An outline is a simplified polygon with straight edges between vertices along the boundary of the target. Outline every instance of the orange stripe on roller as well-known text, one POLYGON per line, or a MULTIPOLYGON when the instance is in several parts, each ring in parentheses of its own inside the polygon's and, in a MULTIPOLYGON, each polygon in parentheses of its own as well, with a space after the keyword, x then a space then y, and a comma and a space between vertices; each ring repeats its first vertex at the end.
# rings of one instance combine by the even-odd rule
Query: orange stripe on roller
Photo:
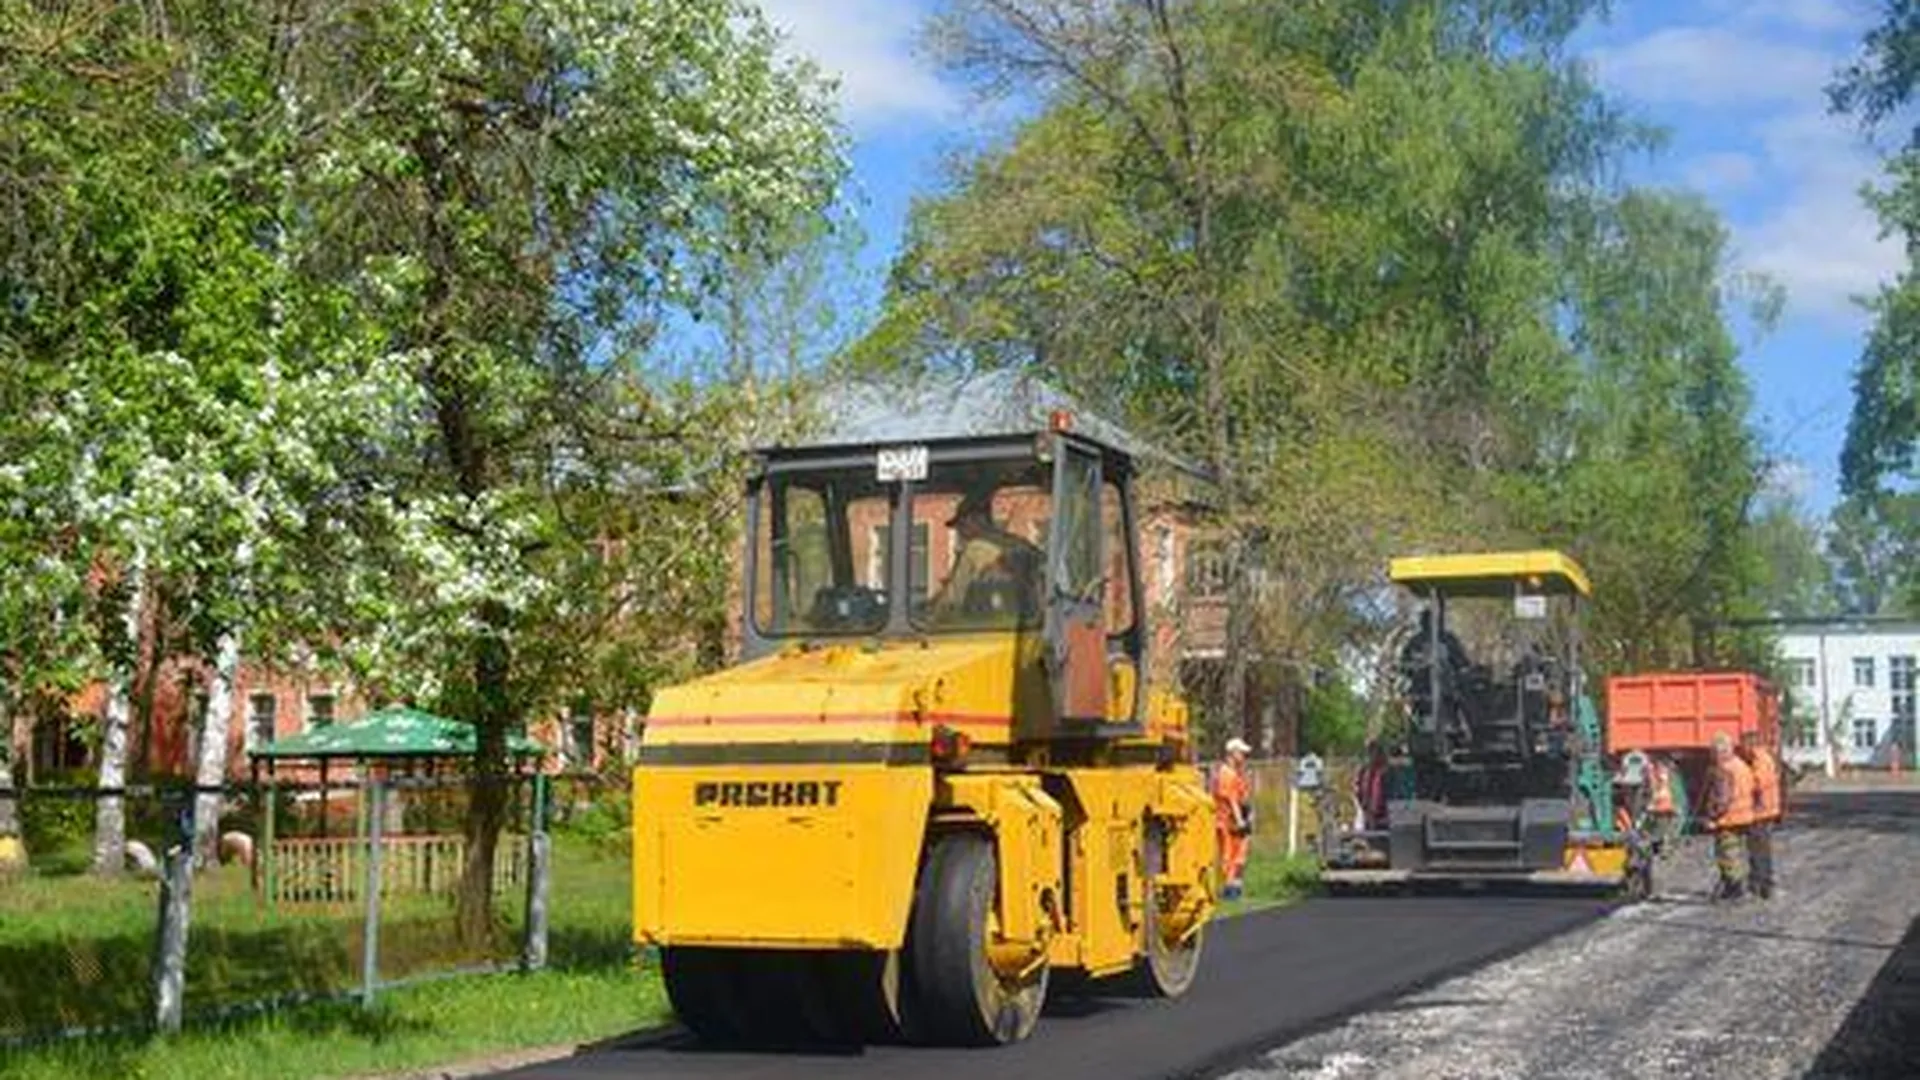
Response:
POLYGON ((803 714, 744 714, 707 717, 664 717, 645 721, 646 725, 664 727, 723 726, 739 726, 889 724, 939 724, 955 727, 1005 727, 1011 724, 1010 717, 955 714, 929 714, 920 721, 908 715, 848 714, 822 716, 803 714))

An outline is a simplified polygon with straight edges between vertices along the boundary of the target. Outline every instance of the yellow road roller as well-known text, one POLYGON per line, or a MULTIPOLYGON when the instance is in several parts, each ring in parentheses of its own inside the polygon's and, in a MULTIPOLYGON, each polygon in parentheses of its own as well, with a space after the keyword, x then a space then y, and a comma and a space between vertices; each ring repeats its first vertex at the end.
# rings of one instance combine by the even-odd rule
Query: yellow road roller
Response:
POLYGON ((1007 1045, 1032 1033, 1051 985, 1107 978, 1161 997, 1182 995, 1195 977, 1218 888, 1212 804, 1193 755, 1185 703, 1147 676, 1151 633, 1138 554, 1140 452, 1058 408, 997 430, 942 431, 938 417, 904 415, 888 402, 891 425, 758 452, 747 492, 741 660, 734 666, 656 693, 632 774, 634 939, 656 948, 677 1017, 703 1041, 789 1044, 895 1042, 947 1045, 1007 1045))

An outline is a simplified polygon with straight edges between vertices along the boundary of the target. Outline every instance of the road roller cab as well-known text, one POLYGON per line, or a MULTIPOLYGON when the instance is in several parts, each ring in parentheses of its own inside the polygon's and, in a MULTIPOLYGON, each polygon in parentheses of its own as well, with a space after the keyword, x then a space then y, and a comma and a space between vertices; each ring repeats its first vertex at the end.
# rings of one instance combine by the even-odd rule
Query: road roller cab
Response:
POLYGON ((912 440, 869 431, 761 453, 747 492, 742 658, 734 667, 659 691, 649 712, 633 782, 635 936, 658 948, 675 1012, 700 1035, 722 1040, 916 1040, 999 1044, 1028 1035, 1055 975, 1130 976, 1158 994, 1179 995, 1193 979, 1215 894, 1212 807, 1191 754, 1184 703, 1148 678, 1150 639, 1138 558, 1137 454, 1051 408, 1034 424, 991 432, 942 433, 937 418, 907 421, 912 440))

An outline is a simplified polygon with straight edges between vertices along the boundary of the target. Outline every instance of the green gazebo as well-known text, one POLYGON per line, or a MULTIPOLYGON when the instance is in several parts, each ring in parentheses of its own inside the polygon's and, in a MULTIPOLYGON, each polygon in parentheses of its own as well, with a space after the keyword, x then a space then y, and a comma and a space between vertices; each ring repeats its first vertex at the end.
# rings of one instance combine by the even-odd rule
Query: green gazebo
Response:
MULTIPOLYGON (((431 762, 437 759, 471 757, 475 751, 476 730, 472 725, 402 705, 377 710, 358 720, 340 722, 292 736, 249 753, 256 761, 315 760, 324 763, 330 760, 431 762)), ((522 758, 544 754, 546 748, 523 736, 509 736, 509 754, 522 758)))
MULTIPOLYGON (((249 752, 256 790, 265 790, 259 858, 255 860, 255 888, 265 885, 269 903, 278 897, 275 823, 278 765, 297 762, 317 764, 320 800, 319 858, 351 862, 350 845, 370 843, 368 809, 361 784, 356 783, 356 825, 353 837, 330 842, 342 850, 331 852, 327 835, 330 765, 343 760, 353 763, 363 775, 369 765, 402 766, 405 775, 435 774, 442 762, 471 758, 475 754, 476 730, 473 725, 405 706, 389 706, 355 720, 345 720, 282 739, 249 752), (263 763, 267 774, 263 789, 260 776, 263 763)), ((522 735, 509 735, 507 751, 518 767, 545 754, 548 748, 522 735)), ((383 838, 383 845, 402 842, 402 837, 383 838)), ((343 875, 350 890, 354 875, 343 875)), ((322 877, 343 876, 323 871, 322 877)))

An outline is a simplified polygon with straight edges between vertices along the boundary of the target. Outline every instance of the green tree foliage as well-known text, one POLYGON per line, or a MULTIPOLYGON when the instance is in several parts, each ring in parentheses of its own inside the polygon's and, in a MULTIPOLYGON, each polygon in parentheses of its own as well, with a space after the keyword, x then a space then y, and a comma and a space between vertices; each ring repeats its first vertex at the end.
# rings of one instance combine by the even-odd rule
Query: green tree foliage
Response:
MULTIPOLYGON (((338 4, 0 5, 0 132, 10 244, 1 276, 5 402, 0 495, 46 511, 7 520, 0 559, 5 588, 8 648, 91 594, 81 586, 90 559, 145 584, 193 651, 212 658, 243 624, 250 656, 303 648, 350 669, 373 695, 414 699, 476 723, 481 737, 462 925, 481 930, 504 801, 505 738, 534 716, 586 695, 603 708, 642 703, 651 678, 693 666, 719 633, 737 479, 729 454, 752 420, 737 391, 662 360, 661 326, 709 307, 740 260, 773 265, 832 196, 845 164, 823 85, 811 69, 782 61, 759 14, 732 0, 607 4, 568 0, 499 4, 371 0, 338 4)), ((47 650, 90 676, 116 657, 78 643, 47 650)))
POLYGON ((1758 553, 1764 579, 1760 601, 1766 615, 1787 617, 1830 615, 1841 609, 1834 565, 1828 561, 1818 519, 1811 516, 1796 498, 1776 493, 1766 497, 1755 514, 1752 526, 1753 545, 1758 553))
POLYGON ((917 203, 877 327, 851 356, 859 366, 1030 366, 1224 471, 1229 523, 1267 573, 1231 637, 1301 671, 1369 630, 1361 613, 1389 555, 1409 551, 1561 543, 1596 563, 1603 621, 1620 657, 1646 626, 1657 630, 1646 656, 1682 653, 1706 621, 1737 613, 1757 579, 1744 531, 1762 470, 1725 313, 1723 229, 1699 203, 1660 192, 1621 190, 1610 177, 1623 155, 1658 141, 1619 113, 1561 53, 1566 35, 1599 4, 1442 2, 1278 5, 1222 1, 1106 8, 1031 0, 969 0, 951 5, 934 38, 954 68, 990 92, 1010 86, 1039 92, 1034 114, 957 167, 950 191, 917 203))
POLYGON ((1749 395, 1726 322, 1721 284, 1726 230, 1698 200, 1642 190, 1592 203, 1576 224, 1569 249, 1573 346, 1584 370, 1565 422, 1552 435, 1565 449, 1514 475, 1518 524, 1578 553, 1596 579, 1594 634, 1597 656, 1609 669, 1694 663, 1710 621, 1753 614, 1762 569, 1747 528, 1765 476, 1755 433, 1748 427, 1749 395))
POLYGON ((1838 605, 1846 613, 1868 615, 1896 615, 1920 610, 1920 533, 1920 495, 1884 493, 1846 498, 1832 512, 1825 549, 1834 576, 1838 605))
POLYGON ((612 624, 641 634, 648 653, 667 654, 682 619, 654 617, 716 606, 711 495, 728 480, 715 459, 730 446, 727 397, 650 377, 645 364, 663 316, 711 297, 730 256, 824 204, 842 167, 823 88, 811 72, 779 62, 768 29, 751 10, 720 0, 613 5, 556 0, 524 4, 376 3, 304 29, 305 46, 331 59, 311 88, 315 107, 342 131, 331 200, 315 201, 330 276, 397 265, 407 281, 379 299, 381 323, 414 354, 421 409, 404 445, 358 478, 368 485, 347 580, 366 668, 476 724, 480 738, 461 922, 472 931, 486 916, 493 846, 503 820, 507 733, 577 690, 576 658, 612 624))
MULTIPOLYGON (((1903 240, 1909 265, 1869 301, 1875 322, 1854 375, 1854 402, 1842 456, 1842 486, 1848 501, 1835 516, 1836 553, 1851 608, 1882 611, 1893 601, 1911 610, 1920 605, 1920 588, 1906 558, 1882 567, 1881 552, 1896 551, 1911 554, 1920 542, 1920 518, 1911 510, 1920 434, 1920 271, 1912 258, 1920 246, 1920 125, 1907 130, 1886 161, 1884 182, 1866 195, 1886 233, 1903 240)), ((1834 111, 1855 117, 1868 131, 1909 120, 1920 73, 1920 5, 1910 0, 1891 0, 1883 6, 1881 22, 1867 33, 1857 59, 1841 72, 1829 92, 1834 111)))
MULTIPOLYGON (((214 657, 216 642, 250 618, 275 627, 281 581, 300 572, 284 541, 309 527, 307 494, 333 481, 329 462, 378 423, 382 386, 399 383, 389 358, 351 325, 337 284, 296 281, 289 249, 301 241, 282 184, 296 128, 275 96, 262 55, 239 55, 238 9, 181 4, 162 16, 110 5, 76 13, 14 5, 4 11, 10 79, 2 92, 10 233, 29 239, 11 250, 4 340, 19 362, 10 387, 22 404, 8 419, 30 449, 15 477, 26 505, 5 545, 6 577, 18 585, 13 629, 64 623, 88 569, 97 565, 119 580, 108 596, 137 610, 95 624, 105 631, 94 650, 57 633, 9 636, 27 644, 14 678, 31 693, 47 678, 68 683, 96 657, 110 666, 116 692, 102 735, 101 783, 114 787, 125 773, 126 697, 140 625, 155 628, 158 652, 214 657), (47 512, 62 515, 51 535, 47 512)), ((123 844, 117 798, 101 799, 99 869, 118 870, 123 844)), ((264 637, 254 651, 269 658, 275 642, 264 637)), ((207 742, 225 748, 224 726, 207 742)))

